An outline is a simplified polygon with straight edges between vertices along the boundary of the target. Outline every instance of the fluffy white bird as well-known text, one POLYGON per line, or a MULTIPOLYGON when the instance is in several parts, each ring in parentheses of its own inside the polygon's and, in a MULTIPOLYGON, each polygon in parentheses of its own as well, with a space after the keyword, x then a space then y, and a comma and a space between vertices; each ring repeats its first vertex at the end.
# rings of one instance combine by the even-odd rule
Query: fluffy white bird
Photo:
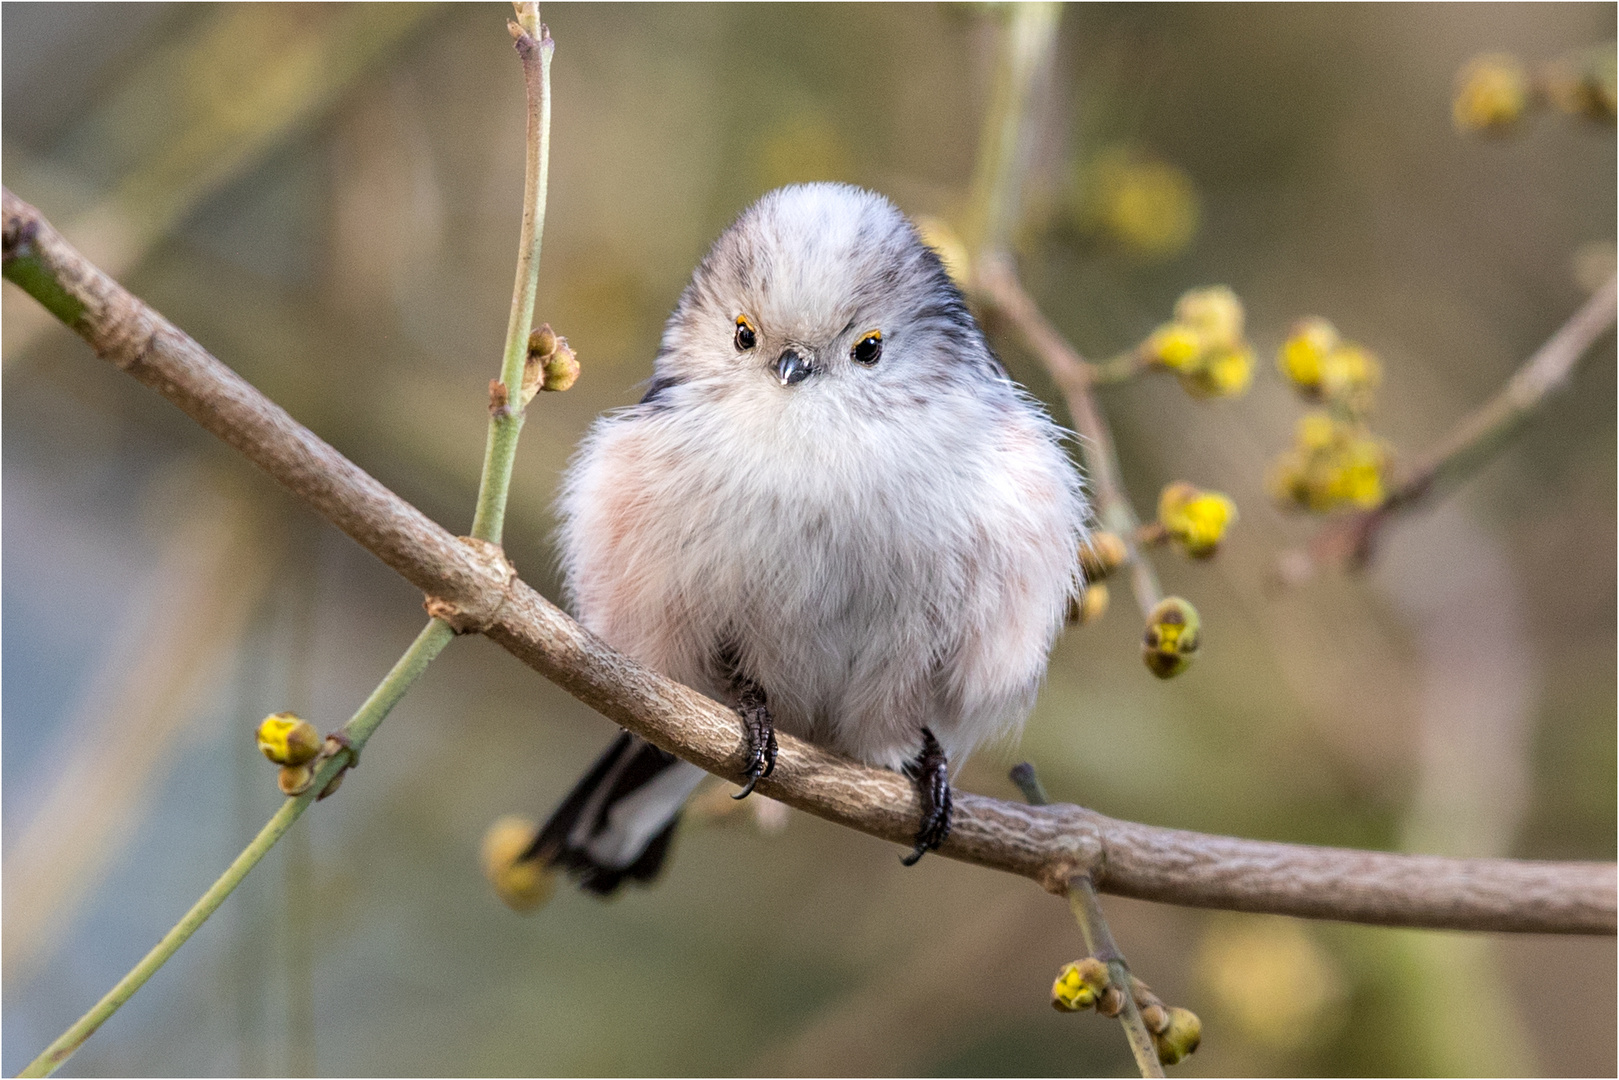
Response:
MULTIPOLYGON (((667 324, 649 387, 641 403, 597 420, 570 465, 560 499, 562 565, 568 598, 582 623, 629 656, 738 709, 752 750, 747 790, 775 764, 775 729, 916 778, 925 812, 908 865, 942 843, 950 827, 949 769, 982 743, 1021 729, 1069 604, 1082 587, 1076 560, 1088 513, 1079 478, 1043 408, 1009 379, 943 267, 904 215, 882 196, 841 184, 808 184, 769 192, 726 230, 697 269, 667 324)), ((526 856, 570 869, 586 889, 605 895, 629 880, 649 881, 663 861, 682 806, 704 772, 625 732, 609 748, 538 832, 526 856)))

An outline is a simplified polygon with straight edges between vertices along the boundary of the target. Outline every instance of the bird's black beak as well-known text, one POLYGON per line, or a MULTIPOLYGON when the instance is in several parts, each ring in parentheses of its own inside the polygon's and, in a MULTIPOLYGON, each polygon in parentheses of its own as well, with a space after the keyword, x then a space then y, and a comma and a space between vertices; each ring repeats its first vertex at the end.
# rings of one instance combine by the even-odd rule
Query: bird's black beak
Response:
POLYGON ((774 367, 775 372, 782 386, 793 386, 807 378, 813 372, 810 363, 804 359, 794 349, 789 348, 782 353, 774 367))

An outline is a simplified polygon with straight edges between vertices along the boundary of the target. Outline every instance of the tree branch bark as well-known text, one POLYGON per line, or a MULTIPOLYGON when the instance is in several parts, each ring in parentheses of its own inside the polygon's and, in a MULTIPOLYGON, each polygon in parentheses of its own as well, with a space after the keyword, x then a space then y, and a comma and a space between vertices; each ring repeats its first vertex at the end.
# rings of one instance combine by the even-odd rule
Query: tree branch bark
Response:
MULTIPOLYGON (((464 631, 480 631, 583 701, 632 731, 720 776, 738 780, 746 751, 735 713, 611 649, 514 575, 497 548, 458 539, 369 476, 81 256, 30 205, 3 191, 3 274, 46 303, 102 356, 154 389, 243 454, 417 587, 464 631)), ((1060 895, 1075 873, 1089 873, 1101 891, 1176 904, 1401 926, 1505 931, 1614 934, 1617 872, 1614 864, 1444 858, 1284 844, 1208 835, 1119 821, 1073 805, 1025 806, 963 792, 957 798, 953 831, 941 855, 1030 877, 1060 895)), ((909 845, 921 811, 913 786, 899 774, 865 767, 784 736, 777 769, 758 789, 775 799, 877 837, 909 845)))

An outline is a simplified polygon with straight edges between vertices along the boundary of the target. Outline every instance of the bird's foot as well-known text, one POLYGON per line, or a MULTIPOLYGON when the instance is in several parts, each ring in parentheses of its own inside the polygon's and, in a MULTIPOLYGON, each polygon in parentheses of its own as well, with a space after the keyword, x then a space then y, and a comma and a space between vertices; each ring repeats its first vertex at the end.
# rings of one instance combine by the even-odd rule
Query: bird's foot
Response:
POLYGON ((952 798, 946 755, 930 729, 926 727, 922 729, 923 745, 921 753, 906 769, 917 785, 922 807, 921 823, 915 836, 913 852, 901 859, 904 866, 912 866, 927 852, 939 848, 948 836, 951 828, 952 798))
POLYGON ((778 746, 773 722, 763 692, 756 687, 750 686, 743 689, 739 697, 738 711, 742 719, 748 750, 747 762, 744 772, 746 779, 744 788, 732 798, 741 799, 752 793, 759 779, 770 776, 776 764, 778 746))

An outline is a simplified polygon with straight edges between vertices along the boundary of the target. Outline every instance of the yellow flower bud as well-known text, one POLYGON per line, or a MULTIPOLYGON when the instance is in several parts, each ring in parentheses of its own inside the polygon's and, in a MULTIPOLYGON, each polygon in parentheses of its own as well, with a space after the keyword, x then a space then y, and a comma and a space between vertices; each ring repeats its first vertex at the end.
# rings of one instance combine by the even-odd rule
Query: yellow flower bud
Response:
POLYGON ((1168 1010, 1168 1023, 1166 1029, 1154 1036, 1160 1062, 1165 1065, 1177 1064, 1193 1053, 1201 1043, 1201 1021, 1193 1012, 1180 1007, 1173 1007, 1168 1010))
POLYGON ((1140 347, 1140 353, 1149 363, 1155 363, 1179 372, 1194 370, 1203 356, 1204 349, 1202 337, 1192 328, 1176 323, 1168 323, 1157 328, 1140 347))
POLYGON ((1147 667, 1161 679, 1171 678, 1185 670, 1195 657, 1200 644, 1200 620, 1195 608, 1181 597, 1169 597, 1160 602, 1150 614, 1143 639, 1143 658, 1147 667))
POLYGON ((958 288, 966 289, 970 282, 970 256, 966 245, 948 223, 939 218, 925 215, 916 217, 914 223, 923 242, 937 254, 947 273, 958 288))
POLYGON ((1326 356, 1341 343, 1336 328, 1327 320, 1317 317, 1308 317, 1295 324, 1278 352, 1277 365, 1283 377, 1300 389, 1312 394, 1320 388, 1322 374, 1322 364, 1326 356))
POLYGON ((1105 577, 1124 563, 1128 557, 1128 549, 1123 540, 1114 532, 1098 531, 1090 534, 1079 550, 1079 560, 1086 579, 1093 582, 1105 577))
POLYGON ((1158 520, 1171 537, 1180 544, 1187 555, 1197 559, 1208 558, 1215 553, 1227 529, 1238 520, 1237 508, 1230 498, 1218 492, 1204 492, 1185 482, 1177 482, 1164 487, 1159 500, 1158 520))
POLYGON ((1094 581, 1087 585, 1079 598, 1071 603, 1068 614, 1068 622, 1079 625, 1087 625, 1100 619, 1107 611, 1111 599, 1106 582, 1094 581))
POLYGON ((1381 443, 1368 436, 1347 444, 1334 462, 1325 482, 1326 501, 1332 504, 1349 504, 1361 509, 1372 509, 1381 503, 1385 495, 1384 476, 1387 466, 1387 452, 1381 443))
POLYGON ((1392 461, 1387 446, 1371 434, 1358 422, 1336 419, 1324 411, 1304 416, 1298 426, 1294 448, 1283 454, 1273 466, 1267 478, 1268 489, 1279 504, 1297 506, 1321 514, 1347 506, 1370 510, 1381 503, 1386 495, 1386 481, 1392 461))
POLYGON ((557 874, 540 859, 519 860, 537 833, 535 823, 516 816, 508 816, 495 821, 486 832, 481 845, 481 860, 485 875, 499 898, 508 906, 517 911, 530 911, 542 905, 553 895, 557 874))
POLYGON ((1228 286, 1218 285, 1189 290, 1177 300, 1174 310, 1174 322, 1197 332, 1207 348, 1237 348, 1243 341, 1244 311, 1241 301, 1228 286))
POLYGON ((315 758, 320 751, 324 739, 314 726, 288 711, 267 716, 256 729, 257 746, 267 759, 279 765, 301 765, 315 758))
POLYGON ((1109 975, 1106 965, 1094 957, 1087 957, 1079 961, 1070 963, 1061 969, 1052 989, 1052 1005, 1059 1011, 1073 1012, 1092 1007, 1100 996, 1109 986, 1109 975))
POLYGON ((1113 239, 1135 254, 1148 258, 1164 258, 1183 250, 1196 232, 1200 208, 1195 188, 1189 176, 1173 163, 1150 160, 1125 160, 1098 171, 1098 199, 1101 222, 1113 239))
POLYGON ((1221 348, 1205 355, 1202 363, 1190 371, 1181 372, 1181 383, 1188 393, 1200 398, 1231 397, 1240 396, 1250 385, 1253 373, 1253 352, 1245 343, 1235 347, 1221 348))
POLYGON ((1453 105, 1453 119, 1456 129, 1463 133, 1501 134, 1511 129, 1522 117, 1530 102, 1529 76, 1522 63, 1512 55, 1493 53, 1476 56, 1463 67, 1457 77, 1457 90, 1453 105))

